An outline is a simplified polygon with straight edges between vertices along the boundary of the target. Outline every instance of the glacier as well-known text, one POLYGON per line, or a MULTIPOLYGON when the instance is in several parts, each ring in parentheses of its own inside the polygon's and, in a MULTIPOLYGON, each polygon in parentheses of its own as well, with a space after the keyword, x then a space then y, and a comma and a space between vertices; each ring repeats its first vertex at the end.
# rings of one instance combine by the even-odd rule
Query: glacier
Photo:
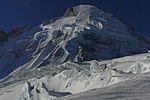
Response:
MULTIPOLYGON (((80 100, 88 100, 88 98, 90 98, 89 100, 100 100, 105 97, 108 98, 112 98, 116 96, 124 95, 124 96, 132 99, 132 95, 128 94, 130 92, 134 95, 139 95, 140 91, 136 91, 133 89, 137 89, 141 87, 138 87, 135 88, 136 84, 141 86, 142 84, 148 86, 140 89, 147 89, 149 85, 148 84, 150 70, 149 53, 145 53, 143 54, 139 54, 137 55, 124 57, 111 60, 109 60, 98 62, 94 60, 95 61, 88 61, 81 64, 79 64, 71 62, 67 62, 63 64, 58 66, 59 69, 59 67, 67 69, 53 76, 50 75, 46 73, 43 77, 39 78, 39 77, 35 78, 35 77, 28 79, 27 83, 26 80, 15 80, 15 82, 11 80, 3 81, 3 89, 1 86, 0 91, 0 100, 10 100, 6 98, 11 97, 11 95, 17 96, 16 97, 16 98, 11 100, 56 100, 54 99, 61 100, 72 100, 69 98, 77 98, 80 100), (86 98, 84 98, 84 94, 85 95, 91 96, 90 97, 86 98), (134 91, 129 91, 129 88, 134 90, 134 91), (70 96, 65 96, 70 94, 74 94, 70 96), (114 92, 114 95, 112 91, 116 91, 116 94, 114 92), (96 97, 94 96, 93 98, 93 95, 97 95, 96 97), (98 88, 102 88, 103 89, 98 89, 98 88), (118 92, 121 94, 117 94, 118 92), (136 94, 133 93, 136 92, 136 94), (118 89, 116 88, 119 87, 118 89), (100 96, 98 95, 101 94, 100 96)), ((42 72, 46 72, 47 69, 42 69, 42 67, 38 69, 42 74, 42 72)), ((148 93, 143 90, 143 94, 140 98, 145 98, 143 95, 148 93)), ((32 73, 33 74, 37 75, 38 74, 32 73)))

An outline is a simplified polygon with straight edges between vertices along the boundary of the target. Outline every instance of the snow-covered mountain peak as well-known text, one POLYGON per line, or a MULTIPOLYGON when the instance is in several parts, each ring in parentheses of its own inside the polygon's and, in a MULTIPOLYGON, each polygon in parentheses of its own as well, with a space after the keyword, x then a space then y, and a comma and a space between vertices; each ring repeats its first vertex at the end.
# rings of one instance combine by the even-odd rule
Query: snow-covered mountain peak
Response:
POLYGON ((77 16, 77 17, 81 19, 79 20, 83 19, 82 20, 88 19, 92 17, 97 17, 101 14, 104 13, 101 9, 101 11, 95 7, 91 5, 78 5, 80 6, 76 6, 68 9, 67 10, 64 16, 67 17, 73 16, 77 16))
MULTIPOLYGON (((147 52, 150 46, 149 44, 149 40, 139 35, 124 23, 111 14, 97 9, 96 7, 89 5, 80 5, 69 9, 65 14, 65 16, 55 19, 48 20, 43 22, 42 24, 37 27, 23 33, 14 38, 9 39, 3 46, 0 46, 0 62, 2 62, 0 72, 3 76, 7 75, 14 70, 17 72, 18 72, 34 68, 45 66, 62 64, 68 61, 79 63, 86 61, 96 60, 101 61, 129 55, 140 53, 147 52), (19 69, 15 70, 15 69, 19 67, 19 69)), ((22 27, 21 30, 22 32, 22 27)))
MULTIPOLYGON (((75 7, 68 9, 64 16, 59 18, 52 19, 44 21, 41 25, 31 29, 26 27, 17 27, 12 30, 12 37, 3 43, 0 47, 0 88, 0 99, 5 100, 9 100, 7 95, 11 96, 17 93, 12 100, 51 100, 55 98, 85 91, 96 88, 100 88, 105 87, 124 81, 129 80, 134 77, 135 79, 139 74, 150 72, 149 62, 150 58, 149 53, 145 53, 150 49, 150 40, 139 34, 117 17, 110 13, 99 10, 95 7, 90 5, 80 5, 75 7), (139 55, 131 56, 131 55, 140 53, 144 53, 139 55), (24 86, 21 82, 24 82, 27 81, 24 86), (20 87, 24 87, 21 91, 20 87)), ((0 37, 5 40, 4 32, 0 31, 0 37)))

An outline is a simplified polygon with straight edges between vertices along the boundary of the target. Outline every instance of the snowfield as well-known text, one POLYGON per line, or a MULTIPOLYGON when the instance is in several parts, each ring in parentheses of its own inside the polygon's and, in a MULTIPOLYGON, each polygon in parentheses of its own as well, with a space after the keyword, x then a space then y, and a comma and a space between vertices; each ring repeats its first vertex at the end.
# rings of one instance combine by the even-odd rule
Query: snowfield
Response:
POLYGON ((114 100, 118 99, 129 100, 149 100, 150 65, 150 54, 148 51, 150 48, 150 39, 146 38, 135 31, 131 27, 126 24, 119 18, 110 13, 100 10, 93 6, 89 5, 80 5, 72 8, 69 8, 63 17, 58 18, 44 21, 42 24, 28 31, 18 35, 17 37, 11 37, 0 46, 0 100, 70 100, 114 100))
POLYGON ((150 96, 150 81, 149 76, 150 78, 150 73, 145 74, 139 75, 134 78, 124 82, 122 82, 118 84, 112 85, 114 86, 109 86, 105 88, 89 90, 89 91, 81 93, 68 96, 60 98, 54 99, 55 100, 149 100, 150 96))

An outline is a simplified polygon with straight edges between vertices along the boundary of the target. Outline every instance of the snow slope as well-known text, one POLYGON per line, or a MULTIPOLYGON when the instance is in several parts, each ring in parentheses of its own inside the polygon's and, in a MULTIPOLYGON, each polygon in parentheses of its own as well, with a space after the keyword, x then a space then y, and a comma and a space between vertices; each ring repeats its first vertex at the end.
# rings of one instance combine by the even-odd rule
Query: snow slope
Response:
POLYGON ((149 100, 150 96, 150 73, 146 73, 148 74, 143 74, 138 76, 134 79, 130 79, 129 81, 123 82, 122 83, 107 87, 107 88, 98 89, 94 89, 86 92, 72 95, 60 98, 54 99, 55 100, 149 100))

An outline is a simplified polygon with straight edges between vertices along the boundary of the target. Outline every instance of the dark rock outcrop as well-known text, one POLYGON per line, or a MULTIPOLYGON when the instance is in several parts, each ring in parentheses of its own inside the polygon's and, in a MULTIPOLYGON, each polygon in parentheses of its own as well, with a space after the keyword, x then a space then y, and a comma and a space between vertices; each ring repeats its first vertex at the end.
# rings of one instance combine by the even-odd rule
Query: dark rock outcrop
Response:
POLYGON ((64 17, 76 16, 77 14, 74 10, 73 8, 69 8, 68 10, 67 8, 66 14, 65 12, 64 17))
POLYGON ((1 30, 0 31, 0 42, 8 40, 7 39, 7 33, 1 30))
POLYGON ((24 26, 15 26, 17 27, 13 27, 12 30, 7 34, 10 36, 16 37, 18 35, 25 32, 29 31, 31 28, 32 27, 24 26))

